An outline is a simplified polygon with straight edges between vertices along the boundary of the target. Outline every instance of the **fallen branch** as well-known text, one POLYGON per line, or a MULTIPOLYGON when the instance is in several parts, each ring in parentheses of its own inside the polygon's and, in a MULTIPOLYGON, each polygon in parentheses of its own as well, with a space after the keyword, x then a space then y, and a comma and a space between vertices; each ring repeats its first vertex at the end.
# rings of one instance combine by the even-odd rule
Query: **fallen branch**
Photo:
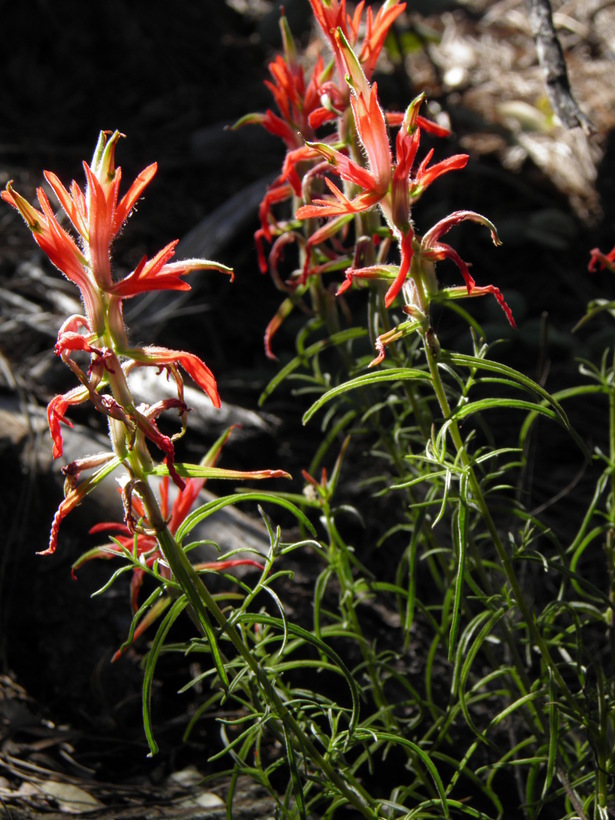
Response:
POLYGON ((586 115, 582 112, 572 94, 563 51, 554 27, 550 0, 525 0, 528 10, 531 32, 535 42, 538 59, 544 71, 547 92, 551 105, 565 127, 570 128, 580 126, 587 135, 596 134, 596 129, 586 115))

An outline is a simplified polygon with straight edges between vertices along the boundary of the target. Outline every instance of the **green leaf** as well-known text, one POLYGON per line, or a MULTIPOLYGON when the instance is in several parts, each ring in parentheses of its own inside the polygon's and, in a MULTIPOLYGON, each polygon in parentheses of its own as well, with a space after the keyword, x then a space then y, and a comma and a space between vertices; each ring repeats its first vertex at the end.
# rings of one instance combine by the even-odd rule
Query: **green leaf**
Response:
POLYGON ((413 755, 418 758, 427 770, 433 781, 439 796, 439 804, 442 810, 442 816, 446 818, 450 818, 449 803, 443 783, 439 773, 435 765, 429 755, 415 743, 404 737, 386 732, 375 731, 372 733, 378 741, 390 743, 396 746, 399 745, 404 747, 411 751, 413 755))
POLYGON ((422 370, 407 368, 391 368, 380 371, 376 371, 364 374, 329 390, 314 403, 306 412, 303 417, 303 423, 306 424, 316 412, 332 399, 351 391, 357 389, 387 382, 415 380, 430 381, 430 375, 422 370))
MULTIPOLYGON (((353 676, 342 659, 330 646, 307 630, 293 623, 288 622, 286 626, 288 634, 312 646, 331 660, 348 683, 352 701, 352 714, 348 733, 352 734, 358 723, 360 694, 358 686, 353 676)), ((285 629, 281 619, 262 613, 244 613, 241 619, 242 623, 274 626, 279 629, 285 629)))
POLYGON ((312 358, 328 348, 340 345, 353 340, 367 336, 367 330, 363 328, 351 328, 332 335, 326 339, 321 340, 300 351, 300 354, 280 370, 267 386, 259 398, 259 406, 261 406, 276 388, 291 374, 296 370, 304 365, 312 358))
POLYGON ((462 474, 459 491, 459 503, 453 514, 453 535, 456 552, 457 563, 453 604, 449 634, 448 660, 453 661, 461 617, 461 612, 466 562, 467 530, 468 523, 467 512, 467 485, 468 479, 467 474, 462 474))
POLYGON ((201 521, 227 506, 241 503, 247 501, 255 501, 259 503, 271 503, 282 507, 291 512, 296 519, 307 528, 312 535, 316 536, 316 530, 308 518, 296 505, 289 501, 280 494, 254 491, 243 491, 234 494, 214 499, 191 512, 182 523, 175 535, 176 540, 181 543, 186 535, 201 521))
POLYGON ((513 368, 501 363, 470 355, 448 352, 447 359, 457 365, 473 369, 480 369, 495 373, 510 380, 520 388, 539 396, 557 415, 564 426, 570 430, 570 425, 566 414, 560 404, 549 392, 536 382, 513 368))
POLYGON ((173 624, 188 604, 187 599, 183 596, 174 602, 171 608, 164 618, 157 631, 150 651, 147 657, 145 667, 142 694, 142 704, 144 728, 150 751, 149 758, 158 753, 158 746, 154 739, 151 720, 151 699, 154 674, 158 659, 163 648, 167 635, 173 624))
MULTIPOLYGON (((271 470, 241 471, 215 467, 202 464, 182 463, 176 462, 174 466, 178 474, 185 478, 199 478, 233 480, 258 480, 276 478, 290 478, 289 474, 281 470, 271 470)), ((161 464, 154 467, 147 475, 165 476, 169 475, 168 468, 165 464, 161 464)))

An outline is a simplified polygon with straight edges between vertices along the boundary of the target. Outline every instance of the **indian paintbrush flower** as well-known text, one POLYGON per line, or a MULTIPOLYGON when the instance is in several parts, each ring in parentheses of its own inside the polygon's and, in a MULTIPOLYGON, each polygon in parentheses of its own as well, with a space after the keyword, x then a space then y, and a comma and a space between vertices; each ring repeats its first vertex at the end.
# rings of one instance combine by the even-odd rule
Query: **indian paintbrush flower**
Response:
POLYGON ((140 173, 124 195, 120 197, 121 168, 115 166, 115 151, 121 133, 101 132, 91 163, 84 163, 86 183, 83 191, 74 180, 67 189, 55 174, 45 171, 45 178, 71 224, 76 237, 63 228, 42 188, 37 189, 38 210, 17 192, 10 181, 1 198, 19 212, 32 232, 34 239, 53 264, 80 289, 85 315, 70 316, 60 327, 55 351, 76 375, 81 385, 51 399, 47 411, 54 458, 61 457, 63 450, 61 424, 72 426, 66 415, 70 407, 89 400, 108 419, 113 451, 91 460, 83 459, 63 469, 72 477, 66 488, 66 496, 55 517, 47 552, 55 551, 59 523, 107 473, 107 466, 124 463, 133 479, 140 479, 143 469, 153 466, 146 442, 152 442, 163 453, 170 477, 181 490, 186 484, 174 467, 174 439, 158 430, 157 419, 166 410, 178 411, 184 425, 187 409, 183 397, 182 369, 205 391, 215 407, 221 406, 215 378, 205 363, 192 353, 155 346, 134 347, 130 345, 123 318, 123 301, 143 293, 159 290, 189 290, 190 286, 182 277, 193 270, 214 269, 233 276, 230 268, 207 259, 172 260, 177 242, 171 242, 150 259, 143 258, 131 273, 119 281, 114 277, 111 256, 112 243, 130 215, 136 203, 156 173, 156 163, 150 165, 140 173), (149 366, 173 379, 177 387, 177 398, 135 407, 127 382, 131 368, 149 366), (89 355, 89 364, 85 369, 71 357, 79 352, 89 355), (84 470, 98 468, 94 476, 78 485, 77 478, 84 470))
MULTIPOLYGON (((429 302, 438 292, 432 263, 448 258, 456 264, 464 279, 468 297, 492 293, 503 309, 511 325, 515 326, 512 314, 499 289, 492 285, 478 287, 471 276, 467 265, 452 247, 440 241, 442 235, 459 222, 468 220, 488 225, 494 244, 500 244, 495 227, 483 216, 471 211, 456 211, 438 223, 421 238, 416 235, 412 218, 412 207, 426 189, 443 174, 464 168, 468 160, 467 154, 454 155, 432 165, 433 148, 415 168, 415 162, 420 143, 421 128, 441 136, 442 130, 418 114, 424 99, 423 93, 413 100, 402 119, 396 140, 396 157, 393 163, 389 140, 387 119, 378 102, 376 84, 370 85, 357 58, 342 31, 338 29, 333 40, 347 70, 347 81, 351 90, 351 105, 357 138, 367 161, 367 167, 325 143, 310 143, 310 147, 324 156, 330 167, 354 192, 352 200, 326 176, 325 182, 334 199, 317 198, 297 209, 296 215, 298 219, 332 218, 344 213, 362 214, 378 206, 392 235, 398 242, 401 257, 399 265, 378 264, 359 267, 349 266, 346 271, 346 281, 338 290, 338 294, 346 291, 354 279, 385 279, 389 284, 384 300, 386 308, 390 307, 410 278, 415 280, 407 290, 411 297, 406 302, 407 312, 415 316, 420 312, 427 323, 429 302)), ((371 364, 379 363, 383 358, 385 342, 380 337, 377 344, 379 355, 371 364)), ((390 331, 386 334, 388 343, 401 335, 390 331)))

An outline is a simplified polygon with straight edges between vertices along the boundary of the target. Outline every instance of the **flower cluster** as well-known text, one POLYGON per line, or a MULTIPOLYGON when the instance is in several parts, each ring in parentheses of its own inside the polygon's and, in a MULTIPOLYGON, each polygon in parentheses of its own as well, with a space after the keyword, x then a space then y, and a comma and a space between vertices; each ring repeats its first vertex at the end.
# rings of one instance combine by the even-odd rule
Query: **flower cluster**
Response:
MULTIPOLYGON (((444 173, 465 168, 469 156, 459 153, 432 164, 433 149, 419 161, 418 154, 423 131, 440 138, 449 135, 448 130, 419 114, 425 95, 418 96, 403 113, 382 111, 377 86, 371 79, 390 27, 405 9, 405 3, 387 0, 376 13, 361 2, 353 15, 347 12, 345 0, 310 0, 314 15, 334 57, 327 68, 319 56, 308 82, 297 58, 288 25, 282 18, 284 53, 269 66, 274 82, 267 82, 279 111, 245 117, 238 125, 256 121, 285 141, 287 151, 281 175, 272 183, 260 207, 260 227, 255 236, 261 271, 270 271, 279 286, 290 295, 271 322, 266 335, 266 347, 271 356, 271 336, 310 283, 329 272, 343 270, 346 278, 336 292, 343 293, 354 281, 382 279, 388 284, 383 303, 389 309, 401 293, 404 298, 403 310, 427 329, 429 302, 439 294, 433 264, 448 258, 459 268, 465 287, 447 289, 447 298, 493 294, 514 327, 513 316, 499 289, 492 285, 478 286, 469 272, 468 266, 442 238, 457 223, 468 220, 487 226, 496 245, 500 243, 494 226, 482 215, 466 210, 453 212, 419 238, 413 225, 412 208, 427 188, 444 173), (300 267, 283 283, 277 265, 290 242, 300 247, 300 267), (292 212, 286 220, 275 216, 283 202, 292 212), (391 264, 387 257, 397 245, 399 261, 391 264), (393 153, 389 132, 398 128, 393 153), (263 243, 273 244, 267 261, 263 243)), ((382 361, 386 339, 378 339, 379 356, 372 363, 382 361)))
MULTIPOLYGON (((55 459, 63 454, 62 424, 72 425, 66 415, 70 407, 87 401, 108 418, 113 451, 79 459, 65 467, 65 497, 55 516, 47 552, 55 551, 60 521, 113 469, 123 462, 129 473, 131 487, 141 479, 153 463, 146 442, 152 442, 162 453, 170 476, 181 490, 186 484, 174 466, 174 441, 159 430, 157 420, 167 409, 179 412, 184 425, 188 408, 184 401, 182 368, 205 392, 215 407, 221 406, 215 378, 205 363, 194 354, 155 346, 131 347, 123 319, 123 301, 139 294, 156 290, 186 290, 190 287, 182 277, 193 269, 216 269, 232 276, 232 269, 204 258, 171 262, 177 242, 170 243, 151 259, 143 258, 132 272, 121 280, 114 279, 111 262, 111 245, 145 189, 156 173, 156 163, 141 172, 125 194, 120 198, 121 169, 115 166, 115 148, 122 134, 101 132, 91 164, 84 163, 86 185, 83 191, 74 180, 68 190, 54 173, 45 172, 45 178, 73 227, 77 238, 63 228, 42 188, 37 189, 39 209, 32 205, 9 184, 1 197, 21 214, 38 244, 52 262, 81 292, 85 315, 70 316, 59 330, 55 351, 76 375, 80 385, 50 400, 47 411, 55 459), (177 398, 170 398, 147 405, 135 406, 128 385, 127 376, 134 367, 151 367, 173 379, 177 388, 177 398), (88 356, 88 366, 84 369, 73 356, 80 351, 88 356), (79 483, 82 472, 96 470, 93 475, 79 483)), ((125 491, 127 523, 133 520, 130 492, 125 491)))

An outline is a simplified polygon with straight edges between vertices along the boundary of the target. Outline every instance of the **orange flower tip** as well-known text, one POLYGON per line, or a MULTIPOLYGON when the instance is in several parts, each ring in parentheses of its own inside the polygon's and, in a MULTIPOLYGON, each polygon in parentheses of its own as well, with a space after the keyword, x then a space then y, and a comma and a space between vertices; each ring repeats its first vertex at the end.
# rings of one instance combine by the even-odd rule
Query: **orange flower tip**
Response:
POLYGON ((265 353, 268 359, 272 361, 278 361, 278 357, 273 351, 271 344, 273 335, 273 332, 268 329, 264 336, 264 347, 265 353))
POLYGON ((13 188, 13 182, 12 180, 7 183, 6 188, 0 195, 2 199, 17 210, 33 233, 42 233, 39 219, 40 213, 23 197, 13 188))
POLYGON ((344 282, 340 284, 335 294, 337 296, 343 295, 347 290, 349 290, 352 284, 352 280, 349 278, 344 281, 344 282))

